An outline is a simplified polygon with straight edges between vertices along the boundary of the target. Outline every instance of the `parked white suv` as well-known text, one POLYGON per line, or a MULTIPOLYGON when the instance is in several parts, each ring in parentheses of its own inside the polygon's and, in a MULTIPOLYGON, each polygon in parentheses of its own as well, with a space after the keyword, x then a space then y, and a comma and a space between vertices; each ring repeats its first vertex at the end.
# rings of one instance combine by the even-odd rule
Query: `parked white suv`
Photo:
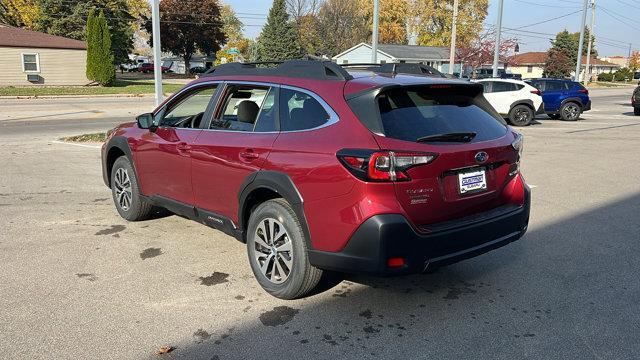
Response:
POLYGON ((534 119, 535 115, 544 111, 541 93, 538 89, 520 80, 491 78, 478 80, 476 81, 484 86, 484 95, 487 100, 495 109, 499 113, 509 121, 513 126, 526 126, 534 119))

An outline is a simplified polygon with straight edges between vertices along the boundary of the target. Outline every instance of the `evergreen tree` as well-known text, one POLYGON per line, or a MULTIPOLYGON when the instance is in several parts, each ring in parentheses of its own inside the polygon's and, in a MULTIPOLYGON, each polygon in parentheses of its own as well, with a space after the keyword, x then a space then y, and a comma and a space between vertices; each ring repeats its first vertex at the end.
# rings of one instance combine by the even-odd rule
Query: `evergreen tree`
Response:
POLYGON ((86 62, 86 74, 87 78, 91 80, 95 80, 96 66, 95 58, 96 42, 96 36, 97 30, 95 24, 96 20, 95 15, 95 9, 91 9, 88 15, 86 29, 86 41, 87 45, 86 62))
POLYGON ((298 35, 294 24, 289 21, 289 16, 286 10, 285 0, 274 0, 273 4, 269 12, 267 23, 264 27, 257 43, 258 56, 260 61, 272 61, 296 59, 300 57, 300 46, 298 40, 298 35))
POLYGON ((90 28, 92 32, 86 36, 91 43, 87 45, 91 50, 91 57, 87 53, 87 74, 89 79, 94 81, 103 86, 112 86, 115 81, 115 76, 114 57, 112 47, 110 31, 103 12, 101 11, 97 19, 94 15, 90 28))
POLYGON ((579 41, 576 41, 575 36, 566 30, 565 30, 558 33, 550 49, 547 54, 547 60, 545 66, 545 75, 549 77, 565 78, 569 76, 573 70, 577 60, 578 45, 579 41))

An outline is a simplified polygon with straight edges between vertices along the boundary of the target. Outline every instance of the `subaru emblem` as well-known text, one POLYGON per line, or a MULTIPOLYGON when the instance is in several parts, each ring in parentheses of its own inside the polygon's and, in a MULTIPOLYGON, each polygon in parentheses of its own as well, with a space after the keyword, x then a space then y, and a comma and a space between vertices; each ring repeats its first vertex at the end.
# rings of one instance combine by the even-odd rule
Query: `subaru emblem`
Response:
POLYGON ((489 156, 486 152, 482 151, 480 151, 475 155, 475 159, 477 163, 483 163, 487 161, 489 157, 489 156))

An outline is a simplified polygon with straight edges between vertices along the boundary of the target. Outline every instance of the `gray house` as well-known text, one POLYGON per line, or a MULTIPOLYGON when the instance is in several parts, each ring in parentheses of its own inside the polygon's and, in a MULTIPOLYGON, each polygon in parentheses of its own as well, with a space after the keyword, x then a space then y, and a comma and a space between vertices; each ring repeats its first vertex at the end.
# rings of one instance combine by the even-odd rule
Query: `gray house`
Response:
MULTIPOLYGON (((408 45, 378 44, 377 59, 379 63, 420 63, 432 66, 440 71, 446 72, 448 68, 449 58, 449 48, 443 47, 408 45)), ((371 63, 372 48, 370 44, 361 43, 333 57, 332 60, 338 64, 361 63, 371 63)))

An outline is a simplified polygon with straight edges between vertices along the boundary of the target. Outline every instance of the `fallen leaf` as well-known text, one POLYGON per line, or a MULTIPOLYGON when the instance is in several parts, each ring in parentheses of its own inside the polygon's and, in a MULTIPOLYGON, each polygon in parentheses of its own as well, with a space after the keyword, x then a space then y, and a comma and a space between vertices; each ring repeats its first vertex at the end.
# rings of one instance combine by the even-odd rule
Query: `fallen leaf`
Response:
POLYGON ((171 346, 163 346, 159 348, 159 349, 156 353, 157 355, 161 355, 166 354, 172 352, 175 348, 171 346))

